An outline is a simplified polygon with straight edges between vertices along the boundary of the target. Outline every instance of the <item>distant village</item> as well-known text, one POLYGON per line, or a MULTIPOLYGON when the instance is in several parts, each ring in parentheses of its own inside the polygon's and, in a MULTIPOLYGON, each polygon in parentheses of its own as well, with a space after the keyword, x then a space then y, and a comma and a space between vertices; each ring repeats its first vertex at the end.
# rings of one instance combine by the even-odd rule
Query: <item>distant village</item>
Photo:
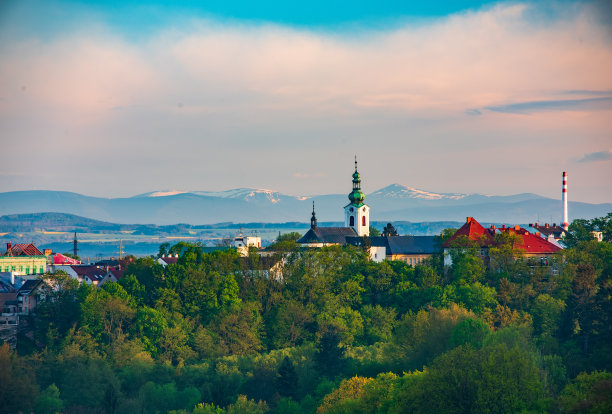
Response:
MULTIPOLYGON (((303 249, 321 248, 327 246, 356 246, 368 251, 371 261, 381 262, 385 260, 401 261, 411 266, 415 266, 431 258, 434 254, 443 252, 445 266, 453 265, 451 251, 458 248, 457 241, 468 239, 477 244, 480 256, 486 264, 489 260, 489 249, 496 246, 496 235, 513 236, 522 257, 542 262, 565 247, 563 241, 568 231, 567 190, 567 174, 563 172, 563 216, 561 224, 529 224, 526 229, 519 226, 484 227, 473 217, 467 217, 465 224, 441 244, 437 235, 419 236, 399 235, 390 222, 376 235, 370 234, 370 208, 365 202, 365 195, 361 189, 361 179, 355 159, 355 168, 352 178, 352 190, 348 196, 349 202, 344 208, 344 227, 322 227, 318 225, 314 201, 310 221, 310 228, 296 243, 303 249)), ((79 282, 100 287, 109 282, 117 282, 122 278, 129 260, 104 260, 93 263, 82 263, 78 258, 78 240, 75 232, 72 257, 46 249, 42 251, 33 244, 7 244, 6 251, 0 254, 0 338, 11 343, 18 331, 27 332, 29 328, 26 317, 34 311, 44 294, 42 274, 62 272, 79 282)), ((206 249, 235 249, 244 260, 247 269, 249 263, 247 259, 251 251, 256 250, 261 258, 256 269, 248 269, 268 277, 282 278, 282 267, 286 257, 274 250, 274 246, 263 248, 260 236, 237 235, 227 246, 206 249)), ((179 261, 179 254, 161 254, 156 260, 163 268, 179 261)), ((602 242, 602 232, 593 232, 593 238, 602 242)))

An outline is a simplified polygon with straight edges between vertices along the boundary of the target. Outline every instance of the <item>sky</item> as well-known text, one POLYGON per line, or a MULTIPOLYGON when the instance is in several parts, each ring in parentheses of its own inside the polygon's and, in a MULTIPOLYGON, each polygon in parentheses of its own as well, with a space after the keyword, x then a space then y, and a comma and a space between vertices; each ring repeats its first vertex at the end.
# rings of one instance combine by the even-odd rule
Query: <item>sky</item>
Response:
POLYGON ((296 196, 350 192, 353 157, 357 155, 365 193, 396 183, 435 192, 474 193, 502 195, 529 192, 560 199, 562 170, 568 172, 569 200, 597 203, 612 202, 612 3, 605 1, 553 1, 517 2, 466 1, 430 2, 312 1, 299 3, 282 1, 135 2, 23 1, 0 1, 0 192, 38 189, 71 191, 100 197, 125 197, 152 191, 222 190, 242 187, 265 188, 296 196))

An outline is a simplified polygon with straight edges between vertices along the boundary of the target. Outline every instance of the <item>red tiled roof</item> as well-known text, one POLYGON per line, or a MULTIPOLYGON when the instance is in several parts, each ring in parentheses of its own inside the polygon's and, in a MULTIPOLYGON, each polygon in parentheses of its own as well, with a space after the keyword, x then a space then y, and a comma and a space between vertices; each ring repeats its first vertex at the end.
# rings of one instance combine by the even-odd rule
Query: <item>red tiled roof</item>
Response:
POLYGON ((76 265, 81 263, 80 261, 75 259, 71 258, 59 253, 55 253, 53 256, 54 264, 59 265, 76 265))
POLYGON ((115 268, 111 268, 107 271, 110 273, 118 280, 119 280, 123 277, 124 273, 124 270, 114 269, 115 268))
POLYGON ((515 231, 514 232, 520 236, 521 235, 522 243, 519 247, 525 250, 526 253, 531 253, 535 254, 542 253, 553 253, 561 250, 559 247, 551 243, 547 240, 535 235, 530 233, 523 229, 520 233, 515 231))
POLYGON ((492 244, 493 240, 493 235, 472 217, 467 217, 466 223, 452 236, 444 243, 442 247, 450 247, 451 243, 458 238, 462 236, 467 237, 471 240, 476 241, 481 240, 485 241, 485 246, 492 244))
POLYGON ((165 263, 169 265, 171 264, 175 264, 178 260, 178 258, 176 257, 161 257, 161 260, 165 262, 165 263))
POLYGON ((30 243, 31 244, 16 244, 11 246, 10 250, 7 249, 6 255, 19 256, 42 256, 43 254, 37 247, 30 243))
POLYGON ((520 236, 520 243, 518 247, 526 253, 535 254, 550 254, 562 249, 545 239, 533 234, 518 226, 497 228, 493 226, 490 228, 485 228, 481 225, 472 217, 468 217, 466 223, 450 238, 443 244, 443 247, 450 247, 452 241, 462 236, 466 236, 470 239, 476 241, 481 240, 480 247, 487 247, 495 244, 494 234, 503 232, 515 234, 520 236))

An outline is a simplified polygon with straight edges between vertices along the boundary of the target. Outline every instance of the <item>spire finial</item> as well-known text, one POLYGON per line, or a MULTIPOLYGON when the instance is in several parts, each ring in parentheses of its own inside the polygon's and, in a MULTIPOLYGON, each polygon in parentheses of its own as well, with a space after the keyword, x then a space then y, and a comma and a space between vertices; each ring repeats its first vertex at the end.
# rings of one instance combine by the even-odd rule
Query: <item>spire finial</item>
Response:
POLYGON ((357 173, 357 158, 355 153, 355 170, 357 173))
POLYGON ((313 208, 311 220, 311 229, 315 229, 317 226, 317 221, 315 213, 315 203, 313 199, 313 208))

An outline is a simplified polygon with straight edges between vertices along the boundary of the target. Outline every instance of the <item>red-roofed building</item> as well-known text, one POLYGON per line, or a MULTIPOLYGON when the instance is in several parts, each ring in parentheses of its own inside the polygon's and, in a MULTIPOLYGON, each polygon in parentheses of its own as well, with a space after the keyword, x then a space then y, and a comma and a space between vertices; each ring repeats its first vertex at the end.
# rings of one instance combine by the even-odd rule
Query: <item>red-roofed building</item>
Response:
POLYGON ((22 275, 41 274, 46 272, 48 261, 47 256, 51 254, 51 250, 45 250, 45 253, 41 252, 34 244, 15 244, 7 243, 7 251, 0 256, 0 272, 10 272, 13 274, 22 275))
POLYGON ((55 253, 53 256, 53 261, 54 265, 77 265, 82 263, 78 260, 64 255, 59 253, 55 253))
POLYGON ((545 257, 553 254, 562 249, 558 246, 543 238, 538 234, 533 234, 519 226, 509 227, 504 226, 500 227, 491 226, 486 229, 472 217, 467 217, 466 222, 461 228, 442 245, 445 253, 445 265, 450 266, 453 262, 449 251, 454 248, 460 248, 465 245, 470 245, 480 248, 480 256, 487 261, 489 248, 496 246, 497 242, 495 236, 499 234, 510 234, 518 236, 518 243, 516 246, 520 253, 521 257, 545 257))
POLYGON ((158 258, 157 262, 163 266, 164 268, 168 265, 177 263, 179 257, 178 253, 174 255, 163 256, 159 258, 158 258))

